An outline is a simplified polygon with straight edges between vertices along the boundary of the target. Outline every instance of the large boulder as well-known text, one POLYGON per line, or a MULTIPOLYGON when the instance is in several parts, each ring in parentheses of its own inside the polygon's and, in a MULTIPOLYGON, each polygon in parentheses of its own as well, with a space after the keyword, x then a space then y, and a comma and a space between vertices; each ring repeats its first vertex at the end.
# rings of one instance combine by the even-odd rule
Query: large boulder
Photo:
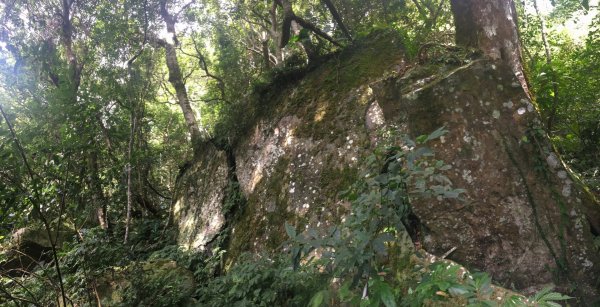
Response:
MULTIPOLYGON (((241 251, 276 250, 286 239, 284 221, 299 227, 324 227, 342 219, 348 208, 338 194, 355 181, 363 159, 377 144, 377 129, 383 126, 391 127, 414 138, 443 126, 450 132, 433 145, 437 156, 453 167, 447 174, 455 188, 466 189, 463 201, 417 200, 412 207, 420 222, 419 241, 431 253, 442 254, 456 246, 449 258, 472 268, 489 272, 496 281, 517 289, 556 282, 565 293, 576 285, 578 296, 592 298, 599 296, 593 282, 599 276, 600 262, 593 246, 593 233, 599 233, 600 206, 582 187, 553 150, 540 126, 537 111, 507 66, 482 59, 470 60, 459 54, 450 54, 423 64, 409 64, 397 36, 379 33, 364 44, 353 46, 296 81, 290 81, 256 97, 253 102, 267 107, 235 145, 233 152, 239 186, 247 201, 237 218, 231 221, 232 231, 228 247, 229 256, 234 259, 241 251)), ((199 178, 211 178, 216 184, 199 183, 198 189, 223 189, 222 158, 207 159, 198 164, 199 178)), ((214 209, 213 197, 210 202, 188 202, 198 211, 214 209)), ((202 222, 191 225, 202 232, 213 216, 204 216, 202 222)), ((208 157, 219 156, 210 149, 208 157)))
POLYGON ((39 225, 21 228, 16 230, 11 234, 10 241, 2 245, 1 253, 3 260, 0 264, 0 271, 11 276, 19 276, 30 273, 34 268, 40 264, 48 262, 52 260, 51 252, 53 243, 59 250, 65 242, 72 240, 75 235, 75 231, 67 226, 63 226, 59 231, 52 230, 49 235, 45 228, 39 225))
POLYGON ((349 52, 341 53, 337 58, 309 72, 305 78, 278 88, 276 92, 266 93, 254 99, 268 103, 269 112, 259 118, 235 147, 236 172, 240 187, 247 200, 246 206, 238 221, 234 224, 232 239, 228 249, 230 256, 234 257, 242 251, 278 248, 287 238, 283 223, 287 222, 299 228, 323 229, 340 220, 350 207, 338 194, 349 187, 357 178, 361 162, 374 146, 378 130, 383 124, 383 116, 380 109, 370 107, 372 91, 368 84, 382 77, 387 68, 402 69, 405 65, 400 40, 392 35, 381 33, 373 37, 371 44, 359 45, 349 52))

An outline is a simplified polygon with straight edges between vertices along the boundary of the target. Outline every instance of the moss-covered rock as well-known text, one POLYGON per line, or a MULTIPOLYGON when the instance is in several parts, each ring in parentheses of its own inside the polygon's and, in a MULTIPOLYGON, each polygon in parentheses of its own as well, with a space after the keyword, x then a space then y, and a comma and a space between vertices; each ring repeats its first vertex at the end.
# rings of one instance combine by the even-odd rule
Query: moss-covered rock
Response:
POLYGON ((57 231, 53 228, 49 235, 45 228, 41 224, 32 226, 21 228, 13 232, 9 242, 3 245, 0 251, 3 260, 0 264, 0 270, 5 274, 16 276, 26 274, 29 272, 41 262, 47 262, 52 259, 51 252, 53 243, 57 249, 61 248, 65 242, 72 240, 76 234, 74 230, 68 226, 64 225, 57 231))
POLYGON ((433 201, 418 201, 413 204, 414 211, 427 230, 423 239, 424 246, 433 253, 440 254, 453 247, 458 247, 451 257, 459 262, 491 273, 494 279, 521 290, 532 285, 556 282, 566 292, 574 285, 578 286, 579 295, 592 296, 597 294, 590 276, 598 276, 598 259, 592 244, 592 233, 585 217, 590 218, 593 225, 598 213, 597 205, 583 190, 576 188, 566 169, 553 151, 546 135, 540 128, 537 112, 509 68, 503 64, 479 60, 461 66, 447 67, 430 77, 420 78, 423 82, 408 82, 403 78, 386 80, 376 86, 375 94, 384 111, 386 121, 404 124, 404 133, 414 136, 444 125, 450 132, 433 147, 437 156, 453 166, 447 175, 456 187, 466 188, 467 192, 463 202, 433 201))
POLYGON ((206 144, 202 156, 192 163, 183 172, 178 179, 174 203, 173 217, 178 229, 178 243, 188 249, 203 249, 219 234, 225 223, 225 215, 223 211, 223 204, 226 197, 225 193, 229 183, 227 158, 224 152, 218 150, 211 144, 206 144))
MULTIPOLYGON (((419 240, 427 250, 435 254, 442 254, 454 247, 458 248, 448 257, 470 267, 489 272, 495 280, 518 289, 528 289, 554 282, 561 291, 589 299, 599 296, 595 279, 600 275, 600 262, 593 246, 593 233, 600 231, 600 206, 577 183, 554 152, 540 126, 535 108, 507 65, 491 61, 460 59, 454 64, 410 64, 403 54, 399 39, 388 33, 378 33, 365 43, 351 47, 305 75, 301 80, 289 80, 285 85, 262 92, 250 104, 268 103, 270 109, 253 119, 251 129, 235 143, 233 152, 240 189, 247 199, 246 205, 231 225, 232 235, 227 249, 231 260, 244 251, 275 250, 286 240, 284 221, 301 228, 309 226, 317 229, 340 220, 347 211, 347 205, 337 196, 355 177, 363 159, 377 143, 377 129, 383 126, 392 126, 413 138, 444 126, 451 131, 433 146, 437 156, 453 166, 446 174, 456 187, 466 189, 465 201, 415 200, 413 208, 423 227, 419 240)), ((196 169, 209 169, 209 176, 215 176, 214 168, 221 163, 218 159, 196 169)), ((200 202, 194 206, 207 206, 200 202)))

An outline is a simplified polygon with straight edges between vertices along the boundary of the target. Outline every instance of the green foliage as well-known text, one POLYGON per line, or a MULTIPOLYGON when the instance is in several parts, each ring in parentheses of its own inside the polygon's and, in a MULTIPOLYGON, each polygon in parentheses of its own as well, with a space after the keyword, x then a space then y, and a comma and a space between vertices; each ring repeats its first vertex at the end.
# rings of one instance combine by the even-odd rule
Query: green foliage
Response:
POLYGON ((322 282, 317 270, 310 270, 306 268, 302 270, 293 270, 286 258, 281 255, 271 258, 264 256, 254 256, 245 253, 236 264, 228 270, 227 274, 212 279, 198 289, 198 302, 204 306, 306 306, 313 294, 322 282))
MULTIPOLYGON (((22 298, 43 305, 50 305, 55 302, 56 297, 52 291, 48 291, 49 289, 56 290, 58 289, 52 278, 54 277, 52 268, 45 264, 40 266, 34 271, 35 275, 16 277, 12 277, 8 275, 0 274, 0 287, 14 296, 22 298)), ((17 301, 11 301, 3 296, 1 302, 7 306, 21 306, 21 302, 17 301)))
POLYGON ((460 301, 467 306, 499 306, 492 296, 493 292, 490 276, 485 273, 480 273, 461 275, 461 269, 458 265, 445 262, 437 262, 432 265, 430 272, 425 275, 414 291, 410 290, 406 301, 408 306, 422 306, 424 303, 436 305, 432 302, 439 301, 444 301, 453 300, 460 301))
POLYGON ((194 287, 193 280, 190 276, 186 276, 181 269, 172 267, 164 262, 159 262, 137 263, 127 269, 127 279, 130 283, 123 293, 123 300, 120 306, 182 306, 189 305, 191 291, 194 287))
POLYGON ((552 287, 546 287, 527 300, 528 303, 533 306, 550 307, 558 307, 562 305, 555 301, 561 301, 565 300, 572 299, 572 297, 566 296, 556 292, 552 292, 552 287))
MULTIPOLYGON (((489 276, 473 274, 472 279, 449 281, 452 274, 439 266, 404 299, 407 286, 395 272, 410 265, 402 241, 410 221, 410 201, 416 197, 458 198, 462 190, 451 188, 449 180, 441 174, 449 168, 423 145, 444 133, 442 129, 414 141, 392 134, 365 163, 365 173, 344 195, 353 207, 344 222, 330 229, 298 232, 289 224, 285 230, 295 244, 289 250, 295 260, 291 266, 278 257, 245 258, 222 276, 224 251, 218 247, 207 252, 185 251, 176 247, 171 229, 164 229, 180 164, 191 156, 186 126, 168 77, 163 48, 156 42, 164 25, 156 1, 72 1, 68 21, 59 1, 24 1, 1 4, 3 26, 0 37, 0 102, 7 118, 0 118, 0 239, 13 230, 46 219, 53 231, 64 222, 77 227, 79 238, 58 251, 68 296, 76 304, 94 303, 93 283, 109 271, 131 267, 131 282, 124 305, 175 305, 185 303, 184 293, 172 285, 174 275, 149 276, 141 263, 147 260, 173 259, 181 267, 191 271, 199 285, 197 295, 204 304, 319 305, 339 302, 366 306, 410 304, 411 296, 417 302, 444 300, 438 291, 476 305, 489 299, 489 276), (129 244, 122 245, 126 216, 127 190, 125 168, 132 166, 134 207, 129 244), (99 229, 96 219, 103 209, 111 222, 111 230, 99 229), (133 146, 130 158, 127 153, 130 142, 133 146), (65 34, 68 23, 72 32, 65 34)), ((183 8, 179 15, 177 51, 188 95, 204 129, 223 148, 232 149, 253 124, 278 106, 278 97, 324 61, 323 76, 350 88, 379 73, 392 45, 369 44, 390 28, 399 34, 403 51, 412 59, 422 55, 440 63, 459 62, 470 56, 470 51, 446 52, 452 39, 449 0, 394 1, 332 0, 356 43, 346 37, 321 0, 291 1, 294 13, 332 36, 339 43, 348 47, 343 51, 306 28, 294 29, 288 46, 280 49, 278 38, 282 9, 272 11, 268 1, 249 0, 243 1, 190 1, 169 1, 169 9, 183 8), (363 54, 372 49, 382 49, 377 65, 363 54), (339 68, 339 59, 354 57, 355 63, 339 68)), ((556 30, 548 34, 553 53, 552 65, 545 63, 538 22, 526 13, 521 33, 526 46, 532 85, 545 118, 553 111, 557 84, 559 96, 553 141, 573 166, 600 192, 600 142, 598 77, 600 73, 600 16, 596 16, 584 43, 556 30)), ((55 305, 60 286, 53 263, 41 263, 27 276, 15 278, 3 276, 1 286, 12 294, 45 305, 55 305)), ((548 22, 557 26, 577 13, 590 10, 588 0, 557 0, 548 22)), ((228 189, 224 212, 231 214, 244 200, 234 183, 228 189)), ((543 305, 564 297, 548 290, 529 300, 543 305)), ((325 83, 310 86, 328 94, 338 91, 325 83)), ((227 241, 221 236, 216 245, 227 241)))
MULTIPOLYGON (((411 243, 401 242, 411 212, 410 203, 412 197, 432 197, 457 198, 463 190, 451 188, 449 179, 439 173, 450 168, 443 161, 435 160, 432 151, 423 145, 440 137, 447 131, 441 128, 428 135, 419 136, 416 142, 396 134, 394 130, 386 131, 381 137, 380 144, 372 154, 366 158, 365 169, 357 181, 343 195, 351 204, 350 214, 345 217, 343 222, 326 230, 324 235, 316 229, 309 229, 303 233, 297 233, 293 227, 286 224, 286 230, 292 244, 290 250, 295 269, 307 265, 325 269, 332 283, 335 278, 342 285, 337 296, 342 301, 357 303, 366 299, 369 305, 377 306, 382 303, 389 307, 398 299, 391 289, 390 281, 380 276, 379 262, 389 256, 391 246, 397 245, 404 254, 411 243)), ((312 302, 318 302, 325 293, 319 292, 312 302)))
POLYGON ((202 252, 187 250, 177 245, 168 245, 154 252, 149 256, 148 260, 154 260, 169 259, 175 261, 179 267, 184 268, 192 272, 196 281, 201 282, 205 282, 209 279, 214 277, 221 272, 223 264, 223 258, 226 251, 216 248, 209 252, 208 251, 202 252))
POLYGON ((570 299, 572 298, 552 291, 552 288, 545 288, 529 298, 505 292, 500 297, 498 290, 492 284, 491 277, 486 273, 470 273, 456 264, 446 261, 438 261, 426 268, 427 271, 414 289, 410 289, 402 302, 404 306, 446 306, 493 307, 500 306, 504 307, 529 306, 562 306, 556 302, 570 299))
POLYGON ((596 13, 586 35, 581 38, 576 37, 573 32, 562 29, 564 24, 572 23, 577 24, 577 28, 585 29, 580 20, 585 18, 584 14, 588 14, 585 3, 578 0, 556 0, 549 15, 537 16, 532 9, 523 9, 520 16, 522 21, 520 34, 525 46, 525 57, 533 92, 535 93, 536 102, 546 123, 550 122, 553 112, 551 139, 568 163, 581 174, 583 179, 596 192, 600 191, 598 166, 600 147, 600 126, 598 125, 600 116, 600 96, 597 89, 597 77, 600 73, 600 68, 597 63, 600 58, 599 21, 600 16, 596 13), (550 48, 551 63, 547 62, 539 18, 543 18, 546 22, 547 30, 545 34, 550 48))
POLYGON ((448 297, 448 293, 462 295, 467 295, 471 293, 468 288, 466 288, 459 283, 458 278, 460 266, 454 265, 449 265, 443 262, 432 264, 431 269, 421 280, 417 287, 413 290, 409 289, 407 298, 404 303, 408 306, 423 306, 426 300, 430 302, 444 300, 448 297))

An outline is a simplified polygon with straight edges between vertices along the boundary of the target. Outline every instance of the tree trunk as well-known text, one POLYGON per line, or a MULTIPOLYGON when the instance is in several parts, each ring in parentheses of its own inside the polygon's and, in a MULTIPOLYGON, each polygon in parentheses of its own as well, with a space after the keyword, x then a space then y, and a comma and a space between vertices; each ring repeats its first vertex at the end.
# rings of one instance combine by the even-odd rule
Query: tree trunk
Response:
POLYGON ((267 71, 271 68, 270 53, 268 44, 269 40, 265 38, 261 39, 261 53, 263 61, 263 66, 265 70, 266 71, 267 71))
POLYGON ((280 49, 284 47, 288 44, 290 38, 292 21, 297 22, 301 26, 311 31, 315 34, 335 45, 339 47, 342 46, 326 33, 321 30, 315 25, 304 19, 296 15, 293 10, 291 2, 288 0, 277 0, 274 2, 279 4, 282 8, 283 14, 283 20, 281 26, 281 35, 279 45, 280 49))
POLYGON ((273 41, 274 41, 275 55, 276 60, 275 65, 278 66, 283 62, 283 51, 280 45, 281 38, 282 34, 281 32, 281 28, 277 19, 277 1, 273 1, 272 5, 269 11, 269 17, 271 24, 270 35, 273 41))
POLYGON ((92 151, 89 157, 89 166, 90 176, 89 183, 92 193, 92 202, 94 213, 95 218, 98 222, 99 226, 104 230, 108 232, 109 226, 107 215, 107 202, 103 192, 102 187, 99 176, 98 156, 96 152, 92 151))
MULTIPOLYGON (((62 3, 61 34, 61 38, 69 66, 70 74, 69 78, 71 83, 73 93, 75 94, 78 90, 81 80, 81 73, 83 66, 79 63, 76 55, 73 49, 73 28, 71 20, 71 7, 74 1, 72 0, 63 0, 62 3)), ((77 99, 74 95, 71 99, 77 99)))
POLYGON ((124 244, 127 244, 129 239, 129 234, 133 202, 131 173, 132 157, 133 147, 135 139, 135 133, 137 129, 137 116, 135 106, 132 102, 131 109, 131 115, 130 138, 128 143, 127 160, 126 170, 127 180, 127 188, 126 193, 127 199, 126 212, 125 229, 124 240, 124 244))
MULTIPOLYGON (((309 63, 311 63, 317 58, 318 54, 316 49, 317 49, 312 43, 310 39, 311 38, 301 38, 297 43, 304 51, 308 59, 309 63)), ((301 32, 303 28, 295 21, 292 21, 291 27, 294 34, 295 35, 300 35, 301 32)))
MULTIPOLYGON (((460 96, 466 107, 461 116, 464 123, 455 127, 445 124, 450 130, 459 128, 458 140, 452 141, 447 139, 442 148, 461 174, 451 180, 460 186, 472 186, 466 197, 477 214, 447 212, 446 215, 462 220, 464 228, 471 228, 467 231, 457 231, 460 240, 436 238, 430 247, 439 249, 444 244, 456 244, 458 249, 454 256, 458 260, 490 272, 504 281, 514 283, 517 288, 537 283, 555 283, 563 293, 572 291, 571 287, 577 284, 575 291, 567 294, 578 296, 579 301, 573 303, 587 306, 599 298, 597 280, 599 273, 600 260, 593 243, 595 235, 600 234, 600 204, 570 172, 554 151, 547 135, 543 131, 540 119, 531 101, 522 67, 516 11, 512 0, 451 0, 456 27, 456 40, 459 45, 481 49, 486 57, 493 60, 485 72, 476 77, 465 75, 454 97, 460 96), (508 89, 507 76, 498 74, 508 64, 520 84, 508 89), (474 148, 461 144, 478 138, 474 148), (484 84, 483 77, 492 80, 491 84, 484 84), (512 112, 504 117, 506 108, 512 112), (492 121, 494 126, 484 127, 492 121), (484 120, 492 114, 492 120, 484 120)), ((418 216, 432 229, 438 228, 439 219, 432 223, 430 212, 417 205, 418 216)), ((440 111, 446 107, 439 105, 440 111)))
POLYGON ((166 42, 165 48, 166 50, 166 60, 169 73, 169 81, 175 90, 178 101, 183 113, 185 121, 191 136, 192 143, 195 147, 200 144, 201 136, 200 130, 186 90, 178 60, 175 46, 166 42))
POLYGON ((201 145, 201 132, 193 110, 191 106, 187 91, 184 82, 177 56, 176 47, 178 43, 175 31, 175 18, 168 11, 166 5, 167 0, 162 0, 160 3, 160 12, 162 17, 166 24, 169 34, 172 35, 172 42, 167 41, 163 42, 166 52, 166 62, 169 73, 169 81, 176 91, 176 95, 184 116, 184 118, 191 136, 194 153, 197 153, 199 148, 201 145))
POLYGON ((290 38, 290 33, 292 20, 294 20, 295 15, 293 11, 292 6, 290 2, 286 0, 279 0, 274 2, 279 2, 282 8, 283 19, 281 26, 281 35, 279 43, 279 47, 282 48, 287 45, 290 38))
POLYGON ((516 11, 513 0, 490 0, 486 1, 478 0, 451 0, 451 7, 454 18, 456 33, 456 43, 466 47, 479 49, 489 58, 495 60, 501 60, 509 64, 521 84, 529 95, 528 87, 524 76, 521 58, 521 46, 518 34, 517 25, 517 18, 516 11))

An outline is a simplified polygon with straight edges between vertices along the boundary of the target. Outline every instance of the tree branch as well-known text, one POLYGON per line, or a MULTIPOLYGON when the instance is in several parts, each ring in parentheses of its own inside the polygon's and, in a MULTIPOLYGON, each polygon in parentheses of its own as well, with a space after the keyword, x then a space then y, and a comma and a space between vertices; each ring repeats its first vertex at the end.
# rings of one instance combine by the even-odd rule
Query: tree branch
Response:
POLYGON ((348 29, 343 22, 341 16, 337 10, 335 6, 331 0, 322 0, 322 1, 329 10, 334 19, 342 31, 343 33, 349 40, 352 43, 353 39, 348 29))
POLYGON ((284 19, 283 20, 281 29, 281 36, 279 44, 280 48, 285 47, 288 43, 290 38, 291 32, 291 25, 292 21, 296 21, 300 25, 305 28, 310 30, 317 35, 323 38, 336 46, 340 47, 342 46, 326 33, 321 30, 316 26, 300 17, 296 15, 293 11, 291 3, 287 0, 275 0, 275 3, 277 3, 282 7, 284 19))

